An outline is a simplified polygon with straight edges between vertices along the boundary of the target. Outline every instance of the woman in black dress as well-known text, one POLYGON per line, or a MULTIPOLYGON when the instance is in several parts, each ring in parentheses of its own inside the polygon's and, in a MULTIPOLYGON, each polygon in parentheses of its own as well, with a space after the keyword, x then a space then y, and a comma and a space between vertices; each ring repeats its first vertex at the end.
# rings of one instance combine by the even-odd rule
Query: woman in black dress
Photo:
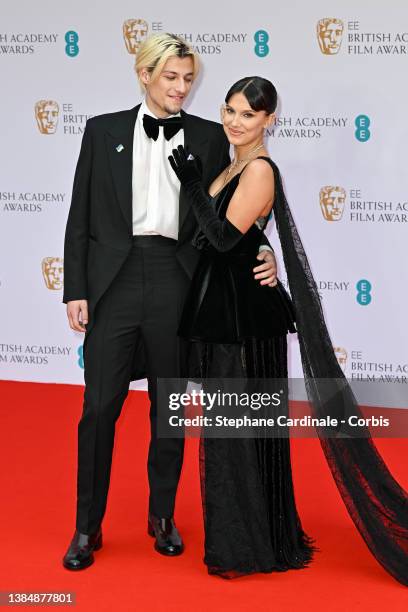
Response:
MULTIPOLYGON (((347 417, 350 413, 360 415, 357 403, 337 362, 325 324, 315 283, 283 191, 279 170, 269 157, 263 141, 264 131, 273 121, 277 100, 276 90, 271 82, 259 77, 247 77, 234 84, 227 94, 222 113, 224 130, 234 149, 234 159, 205 192, 194 155, 179 147, 168 160, 188 193, 200 228, 193 242, 202 254, 184 308, 178 334, 189 341, 189 376, 202 378, 287 378, 287 332, 298 331, 306 388, 315 416, 347 417), (257 285, 252 271, 262 237, 272 209, 280 239, 293 303, 278 280, 274 287, 257 285)), ((209 572, 227 578, 258 572, 283 571, 307 567, 315 549, 312 539, 304 533, 296 508, 292 481, 289 439, 283 438, 216 439, 203 437, 200 442, 200 466, 205 532, 205 561, 209 572)), ((378 561, 400 582, 408 585, 408 497, 391 475, 377 451, 365 427, 351 433, 346 424, 330 435, 318 429, 321 445, 347 508, 361 534, 378 561)))

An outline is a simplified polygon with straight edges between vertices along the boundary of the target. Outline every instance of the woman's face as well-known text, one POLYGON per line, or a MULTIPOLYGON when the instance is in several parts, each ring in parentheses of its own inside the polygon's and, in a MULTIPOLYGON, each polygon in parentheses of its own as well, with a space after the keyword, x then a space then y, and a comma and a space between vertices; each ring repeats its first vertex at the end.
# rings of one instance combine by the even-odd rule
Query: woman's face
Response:
POLYGON ((256 142, 263 138, 263 130, 271 124, 274 117, 273 113, 268 115, 265 111, 255 111, 251 108, 247 99, 243 93, 237 93, 232 95, 228 102, 223 105, 222 110, 222 119, 224 130, 228 139, 232 145, 239 146, 256 142))

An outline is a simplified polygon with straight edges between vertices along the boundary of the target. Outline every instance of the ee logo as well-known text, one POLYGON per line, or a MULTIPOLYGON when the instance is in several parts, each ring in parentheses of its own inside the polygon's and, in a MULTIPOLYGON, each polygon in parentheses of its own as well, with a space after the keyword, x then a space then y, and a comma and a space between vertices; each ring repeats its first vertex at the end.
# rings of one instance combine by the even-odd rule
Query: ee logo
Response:
POLYGON ((78 362, 78 366, 82 369, 84 369, 83 350, 83 345, 82 345, 78 347, 77 352, 79 358, 77 364, 78 362))
POLYGON ((356 128, 355 135, 356 139, 362 142, 366 142, 370 138, 371 134, 369 129, 370 123, 370 118, 366 115, 358 115, 355 120, 355 124, 356 128))
POLYGON ((78 33, 74 31, 68 31, 65 35, 65 40, 66 44, 65 49, 66 54, 70 57, 76 57, 79 52, 79 48, 78 44, 79 38, 78 33))
POLYGON ((362 279, 357 282, 356 286, 357 292, 356 298, 358 303, 363 306, 369 305, 372 299, 371 293, 372 285, 368 280, 362 279))
POLYGON ((269 34, 264 30, 258 30, 254 35, 255 46, 254 48, 255 54, 259 57, 266 57, 269 53, 269 46, 268 48, 269 34))

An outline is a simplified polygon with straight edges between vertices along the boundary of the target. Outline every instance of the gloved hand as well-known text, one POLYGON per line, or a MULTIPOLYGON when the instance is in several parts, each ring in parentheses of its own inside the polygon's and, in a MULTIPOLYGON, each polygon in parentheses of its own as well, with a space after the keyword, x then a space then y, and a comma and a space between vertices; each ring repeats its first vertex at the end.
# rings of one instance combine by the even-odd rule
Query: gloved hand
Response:
POLYGON ((198 167, 197 162, 191 154, 188 155, 184 147, 180 145, 177 149, 173 149, 172 155, 168 157, 170 163, 173 169, 187 193, 193 210, 200 228, 207 238, 212 246, 221 252, 225 252, 233 248, 239 241, 243 235, 227 218, 221 220, 213 208, 210 203, 209 197, 205 190, 201 181, 201 174, 198 167))
POLYGON ((172 168, 183 186, 196 182, 200 182, 202 177, 198 166, 197 161, 191 153, 189 154, 183 146, 179 145, 177 149, 172 149, 172 154, 168 158, 172 168))

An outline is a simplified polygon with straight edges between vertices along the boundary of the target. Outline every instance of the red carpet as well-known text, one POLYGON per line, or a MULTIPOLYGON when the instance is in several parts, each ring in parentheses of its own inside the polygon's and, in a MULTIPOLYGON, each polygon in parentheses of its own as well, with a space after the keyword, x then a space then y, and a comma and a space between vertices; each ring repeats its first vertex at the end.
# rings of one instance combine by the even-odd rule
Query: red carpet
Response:
MULTIPOLYGON (((197 458, 197 440, 187 440, 184 468, 179 490, 176 519, 186 544, 186 552, 178 558, 164 558, 153 551, 151 538, 146 535, 147 485, 146 464, 148 436, 148 403, 145 393, 132 392, 129 396, 118 424, 108 511, 104 523, 104 548, 96 554, 96 563, 84 572, 72 573, 62 567, 61 558, 74 531, 76 460, 76 430, 81 411, 82 388, 75 386, 1 382, 1 448, 2 452, 1 489, 3 502, 1 506, 1 591, 76 592, 76 611, 141 611, 267 610, 291 612, 297 610, 383 610, 404 611, 408 609, 408 589, 391 578, 372 557, 348 516, 330 474, 318 441, 313 439, 292 440, 294 474, 298 507, 305 530, 316 539, 320 550, 310 568, 282 573, 252 576, 230 581, 208 576, 202 561, 202 531, 197 458)), ((408 489, 407 456, 407 440, 376 440, 394 476, 408 489)))

